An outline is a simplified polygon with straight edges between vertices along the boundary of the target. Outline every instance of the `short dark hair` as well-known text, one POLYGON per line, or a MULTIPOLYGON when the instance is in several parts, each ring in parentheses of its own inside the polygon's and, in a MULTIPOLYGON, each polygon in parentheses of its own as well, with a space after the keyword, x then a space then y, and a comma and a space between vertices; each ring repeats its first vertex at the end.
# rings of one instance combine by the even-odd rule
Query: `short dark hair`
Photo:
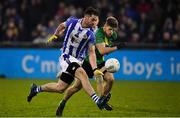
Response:
POLYGON ((113 28, 117 28, 118 26, 118 22, 116 18, 111 16, 106 19, 106 24, 113 28))
POLYGON ((91 15, 89 16, 94 15, 99 16, 99 11, 96 9, 92 7, 89 7, 85 10, 84 15, 91 15))

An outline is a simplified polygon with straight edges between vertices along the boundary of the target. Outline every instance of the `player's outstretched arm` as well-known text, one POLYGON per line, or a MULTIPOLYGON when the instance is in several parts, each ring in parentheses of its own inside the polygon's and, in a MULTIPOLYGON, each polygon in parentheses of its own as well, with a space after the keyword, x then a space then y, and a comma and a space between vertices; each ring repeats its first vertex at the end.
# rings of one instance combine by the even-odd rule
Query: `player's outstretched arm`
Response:
POLYGON ((89 48, 89 60, 94 72, 94 76, 99 76, 104 74, 97 68, 96 57, 95 50, 95 46, 93 45, 92 44, 89 48))
POLYGON ((57 28, 53 35, 48 39, 48 43, 53 41, 57 39, 58 39, 59 36, 62 35, 66 27, 65 28, 65 23, 61 23, 57 28))
POLYGON ((105 43, 100 43, 96 44, 96 46, 97 50, 98 49, 101 54, 101 55, 105 55, 110 53, 118 49, 116 46, 112 47, 107 47, 106 48, 105 43))

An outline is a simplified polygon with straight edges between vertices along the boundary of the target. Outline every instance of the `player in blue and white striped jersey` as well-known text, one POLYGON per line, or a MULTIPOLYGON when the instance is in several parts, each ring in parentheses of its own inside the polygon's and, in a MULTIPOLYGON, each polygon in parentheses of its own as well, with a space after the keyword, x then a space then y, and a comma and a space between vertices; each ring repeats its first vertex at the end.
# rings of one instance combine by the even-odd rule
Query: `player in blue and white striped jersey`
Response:
POLYGON ((65 31, 65 36, 63 44, 62 53, 60 57, 59 61, 61 68, 61 73, 60 71, 58 75, 59 81, 56 83, 49 83, 39 86, 35 84, 32 85, 30 93, 27 98, 28 102, 30 102, 34 96, 41 92, 54 92, 63 93, 68 87, 72 82, 74 79, 81 82, 82 86, 84 89, 88 94, 93 99, 100 109, 102 109, 106 103, 107 101, 107 97, 105 96, 99 98, 96 94, 89 81, 86 73, 82 67, 81 67, 84 60, 87 55, 89 55, 89 57, 90 63, 94 71, 94 76, 104 75, 103 74, 99 69, 97 69, 96 61, 95 48, 94 46, 95 42, 95 37, 93 32, 91 28, 98 19, 98 11, 91 7, 85 10, 84 17, 81 19, 70 18, 66 21, 65 22, 60 24, 56 30, 53 36, 52 36, 48 39, 48 43, 56 39, 65 31))
MULTIPOLYGON (((99 76, 95 78, 97 82, 97 90, 100 96, 109 96, 109 100, 111 96, 111 94, 109 93, 112 87, 112 84, 114 79, 112 73, 107 72, 103 66, 104 66, 104 62, 100 60, 102 59, 98 57, 100 57, 105 54, 104 53, 98 53, 103 51, 107 50, 106 51, 105 53, 109 53, 115 50, 117 50, 117 47, 106 47, 104 43, 97 43, 96 41, 96 49, 97 53, 96 54, 98 58, 101 63, 99 63, 98 68, 101 68, 99 69, 104 70, 104 76, 99 76)), ((61 100, 56 113, 58 116, 62 116, 63 112, 64 109, 67 102, 72 95, 79 91, 82 87, 81 83, 77 81, 76 83, 75 83, 67 89, 64 95, 62 100, 61 100)), ((110 36, 113 34, 110 32, 114 32, 114 28, 115 30, 118 26, 118 21, 113 17, 108 17, 105 24, 103 28, 103 33, 105 33, 99 36, 102 37, 105 35, 110 33, 110 36), (105 29, 107 30, 104 31, 104 29, 105 29)), ((84 61, 82 66, 86 72, 89 78, 92 78, 93 76, 93 72, 90 64, 89 63, 88 57, 86 57, 85 61, 84 61)), ((97 26, 98 24, 98 20, 94 25, 93 27, 94 33, 98 33, 98 35, 100 31, 100 34, 102 30, 98 30, 98 32, 95 31, 99 28, 97 26)), ((112 110, 112 106, 108 104, 105 104, 104 109, 111 111, 112 110)), ((102 29, 101 27, 100 29, 102 29)))

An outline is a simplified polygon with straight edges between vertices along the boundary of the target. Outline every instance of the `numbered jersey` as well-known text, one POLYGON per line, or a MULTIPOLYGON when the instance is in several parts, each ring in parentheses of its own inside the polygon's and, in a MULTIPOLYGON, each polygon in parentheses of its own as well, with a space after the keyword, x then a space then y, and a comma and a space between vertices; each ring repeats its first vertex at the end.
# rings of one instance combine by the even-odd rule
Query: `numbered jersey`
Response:
POLYGON ((79 60, 83 61, 84 59, 87 55, 88 49, 90 45, 94 45, 95 41, 95 37, 91 28, 82 28, 81 24, 82 20, 82 19, 69 18, 65 23, 66 27, 66 33, 64 38, 63 49, 63 53, 67 55, 70 55, 74 57, 79 60))

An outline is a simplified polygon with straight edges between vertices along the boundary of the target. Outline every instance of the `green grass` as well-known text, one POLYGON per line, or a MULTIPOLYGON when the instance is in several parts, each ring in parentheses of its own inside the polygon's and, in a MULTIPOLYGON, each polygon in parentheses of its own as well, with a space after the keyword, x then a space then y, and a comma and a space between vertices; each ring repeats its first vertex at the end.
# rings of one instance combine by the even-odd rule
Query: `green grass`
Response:
MULTIPOLYGON (((71 98, 67 104, 64 111, 64 116, 67 117, 77 116, 82 117, 86 116, 99 117, 114 117, 121 116, 126 117, 137 116, 135 117, 142 116, 148 117, 151 116, 180 116, 180 82, 165 82, 143 81, 115 81, 112 91, 112 97, 109 103, 113 105, 114 110, 112 111, 99 110, 88 95, 82 90, 71 98)), ((43 84, 51 81, 49 80, 16 80, 0 79, 0 117, 5 116, 24 116, 28 117, 33 116, 48 116, 52 117, 56 115, 55 114, 56 108, 58 104, 62 97, 62 94, 50 93, 42 93, 35 97, 31 103, 26 102, 26 98, 28 94, 31 83, 34 82, 38 84, 43 84)), ((96 82, 92 81, 94 87, 96 82)))

